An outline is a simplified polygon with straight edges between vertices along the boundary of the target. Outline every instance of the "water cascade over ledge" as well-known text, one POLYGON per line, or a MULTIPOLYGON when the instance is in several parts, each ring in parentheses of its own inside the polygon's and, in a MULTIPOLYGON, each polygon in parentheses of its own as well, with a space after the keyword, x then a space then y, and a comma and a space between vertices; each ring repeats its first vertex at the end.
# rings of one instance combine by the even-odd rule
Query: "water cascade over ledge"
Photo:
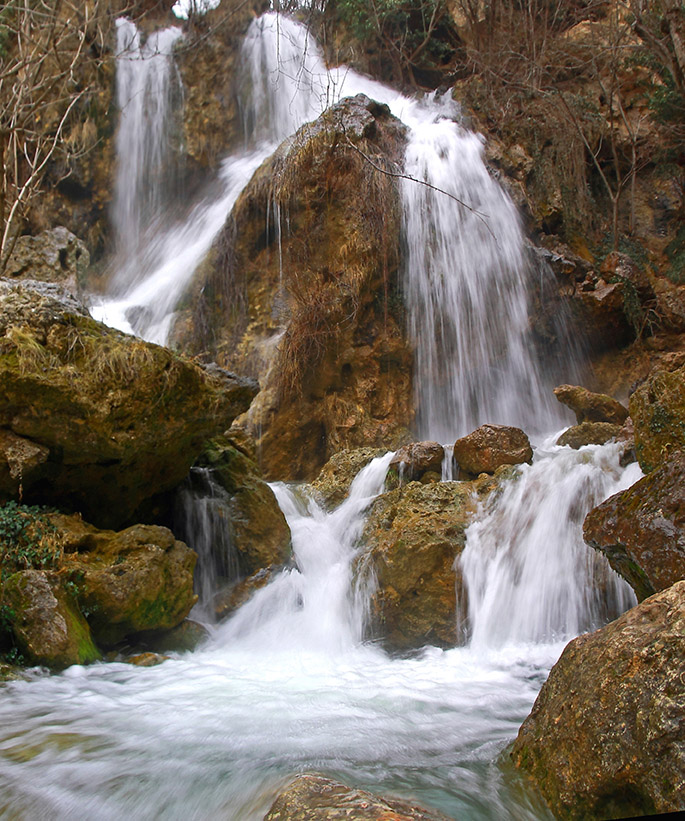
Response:
MULTIPOLYGON (((466 644, 445 651, 429 646, 409 657, 393 657, 364 639, 374 578, 356 574, 366 510, 382 490, 391 455, 374 460, 356 477, 346 501, 329 514, 301 489, 277 483, 272 486, 293 535, 293 561, 222 625, 209 624, 210 639, 193 653, 174 654, 158 667, 140 668, 121 663, 100 663, 5 684, 0 701, 0 815, 16 819, 218 819, 260 821, 281 787, 297 772, 318 771, 371 791, 407 797, 459 819, 549 819, 550 813, 497 765, 567 640, 635 603, 631 591, 582 542, 580 526, 588 509, 639 478, 637 466, 621 467, 618 445, 589 446, 577 451, 555 446, 556 434, 539 447, 532 464, 521 469, 467 530, 467 544, 459 560, 467 590, 466 644)), ((418 409, 422 435, 448 440, 482 422, 498 421, 548 433, 560 425, 527 336, 527 272, 516 209, 484 169, 481 139, 462 127, 453 101, 435 98, 414 100, 345 68, 328 70, 305 28, 288 19, 269 13, 252 23, 244 45, 244 114, 247 148, 224 160, 215 189, 193 207, 187 220, 160 228, 136 258, 141 278, 128 281, 126 275, 97 311, 98 317, 157 342, 166 341, 176 304, 254 170, 296 128, 342 96, 363 93, 388 105, 410 128, 405 171, 435 187, 403 182, 407 250, 405 290, 416 345, 418 409)), ((185 526, 198 545, 216 540, 221 496, 207 473, 197 472, 194 492, 185 494, 185 526)), ((213 574, 234 574, 232 546, 225 543, 223 568, 212 567, 199 586, 203 606, 215 592, 213 574)), ((445 461, 443 481, 452 481, 451 460, 445 461)), ((129 25, 120 28, 140 48, 129 25)), ((126 211, 142 207, 133 195, 126 211)), ((160 45, 155 59, 171 52, 160 45)))

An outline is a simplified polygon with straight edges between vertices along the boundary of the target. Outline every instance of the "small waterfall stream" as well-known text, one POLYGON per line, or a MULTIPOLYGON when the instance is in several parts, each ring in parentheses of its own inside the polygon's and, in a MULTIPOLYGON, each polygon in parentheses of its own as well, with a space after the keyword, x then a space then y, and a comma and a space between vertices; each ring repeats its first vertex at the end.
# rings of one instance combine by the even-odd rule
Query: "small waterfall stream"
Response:
MULTIPOLYGON (((357 582, 353 570, 366 510, 381 490, 391 455, 374 461, 356 478, 347 501, 329 515, 298 490, 279 484, 272 486, 293 534, 294 564, 261 589, 225 623, 213 627, 205 646, 148 669, 113 663, 70 668, 62 674, 7 683, 0 699, 0 816, 16 819, 206 819, 259 821, 277 792, 296 772, 318 770, 359 787, 406 796, 460 819, 548 819, 550 814, 498 766, 498 757, 517 732, 566 640, 632 604, 632 595, 583 544, 579 529, 587 509, 638 479, 637 467, 621 468, 616 444, 573 451, 553 445, 555 433, 469 529, 460 563, 468 589, 468 645, 444 651, 429 646, 410 658, 394 658, 363 640, 371 580, 357 582)), ((544 394, 543 379, 527 344, 526 262, 515 209, 484 169, 481 139, 461 128, 453 103, 432 99, 417 102, 346 69, 328 71, 303 26, 269 13, 253 23, 245 42, 246 122, 251 148, 224 161, 216 194, 197 204, 188 221, 160 229, 139 258, 142 275, 96 309, 100 317, 155 341, 164 341, 179 297, 253 171, 282 138, 338 97, 363 92, 387 104, 412 129, 406 159, 408 171, 462 199, 486 218, 419 184, 404 186, 408 258, 406 290, 416 337, 422 433, 447 440, 483 421, 502 421, 541 431, 561 426, 544 394)), ((216 539, 215 492, 206 489, 189 500, 186 522, 198 538, 216 539)), ((443 480, 452 481, 450 458, 443 467, 443 480)), ((204 580, 203 598, 212 597, 211 579, 204 580)))

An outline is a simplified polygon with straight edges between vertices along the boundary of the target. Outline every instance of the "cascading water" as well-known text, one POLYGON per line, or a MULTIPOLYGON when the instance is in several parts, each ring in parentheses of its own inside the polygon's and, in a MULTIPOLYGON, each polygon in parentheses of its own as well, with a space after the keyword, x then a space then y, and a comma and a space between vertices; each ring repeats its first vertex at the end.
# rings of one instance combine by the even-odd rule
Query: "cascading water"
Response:
MULTIPOLYGON (((261 820, 276 791, 295 773, 314 769, 376 792, 406 795, 461 819, 546 819, 550 815, 498 768, 496 759, 512 739, 567 638, 611 615, 601 612, 601 600, 617 610, 630 604, 630 594, 582 544, 580 526, 586 509, 637 479, 637 468, 620 468, 617 445, 569 450, 546 443, 470 529, 460 565, 469 592, 468 645, 446 651, 427 648, 413 658, 393 658, 361 641, 369 590, 354 578, 365 509, 381 489, 390 456, 374 461, 355 481, 348 500, 329 516, 290 487, 273 486, 293 534, 294 565, 257 593, 227 623, 214 627, 206 646, 147 670, 114 663, 71 668, 61 675, 7 683, 0 701, 0 815, 14 818, 177 819, 220 817, 235 821, 261 820), (601 598, 592 591, 598 580, 604 590, 601 598)), ((149 312, 137 331, 163 340, 176 300, 248 177, 283 134, 342 95, 363 92, 385 103, 411 127, 406 168, 418 177, 466 201, 480 216, 435 190, 409 182, 402 192, 407 206, 407 299, 415 301, 412 318, 417 337, 422 426, 428 434, 453 437, 462 426, 495 419, 543 427, 552 417, 542 397, 541 379, 529 353, 524 318, 526 303, 521 240, 514 210, 483 169, 480 140, 455 123, 453 105, 435 99, 417 103, 348 70, 327 72, 304 28, 272 13, 254 22, 244 48, 254 100, 262 99, 247 118, 260 145, 253 153, 227 159, 219 197, 197 207, 190 223, 167 232, 152 250, 144 279, 109 309, 130 328, 133 307, 149 312), (195 236, 198 244, 179 267, 174 259, 195 236), (426 225, 414 225, 412 216, 420 207, 426 225), (279 125, 262 118, 263 109, 279 117, 279 125), (288 59, 281 67, 273 58, 274 49, 288 59), (474 365, 459 354, 464 344, 474 365), (293 57, 306 48, 305 61, 293 57), (456 183, 448 170, 462 174, 456 183)), ((214 541, 212 516, 191 504, 187 516, 214 541)), ((205 493, 199 506, 212 507, 212 492, 205 493)), ((447 459, 442 473, 450 481, 452 461, 447 459)))

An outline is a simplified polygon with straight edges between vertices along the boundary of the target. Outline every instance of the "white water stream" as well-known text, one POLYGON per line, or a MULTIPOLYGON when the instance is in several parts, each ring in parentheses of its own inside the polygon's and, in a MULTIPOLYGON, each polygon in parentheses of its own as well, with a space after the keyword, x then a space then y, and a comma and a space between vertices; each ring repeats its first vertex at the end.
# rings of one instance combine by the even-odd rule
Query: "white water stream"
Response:
MULTIPOLYGON (((9 683, 0 690, 0 816, 15 819, 261 819, 278 789, 299 771, 318 771, 376 792, 404 795, 460 819, 538 819, 550 817, 497 762, 528 712, 547 673, 569 638, 602 622, 634 601, 628 591, 582 543, 580 528, 585 512, 606 496, 628 486, 640 476, 636 467, 620 468, 618 447, 557 448, 550 439, 468 532, 467 546, 460 560, 469 591, 468 645, 444 651, 429 647, 409 658, 391 658, 379 647, 362 642, 369 589, 352 572, 365 510, 382 488, 390 456, 376 460, 357 477, 348 500, 329 516, 291 487, 273 486, 292 531, 295 565, 258 592, 199 649, 148 669, 113 663, 70 668, 62 674, 9 683)), ((451 103, 410 100, 350 71, 327 72, 301 26, 269 14, 254 23, 245 45, 255 106, 247 117, 255 151, 226 161, 220 197, 197 206, 192 223, 162 232, 141 281, 102 307, 103 314, 131 328, 163 341, 183 276, 184 287, 252 170, 282 136, 262 114, 271 96, 282 107, 275 115, 289 131, 340 95, 362 92, 387 103, 413 129, 406 160, 417 173, 465 197, 478 195, 472 206, 488 211, 489 226, 456 204, 407 192, 410 259, 407 292, 416 303, 412 321, 426 345, 418 354, 425 394, 420 416, 428 432, 455 431, 497 411, 503 421, 543 427, 552 417, 525 339, 525 293, 520 240, 514 209, 483 173, 480 140, 456 124, 451 103), (435 379, 460 345, 470 344, 470 359, 456 363, 457 378, 435 379), (411 208, 420 208, 430 229, 423 252, 415 242, 411 208), (493 342, 464 341, 463 332, 474 337, 480 327, 493 342), (308 60, 289 63, 288 43, 308 60), (431 348, 437 338, 445 342, 442 362, 431 348), (431 310, 434 323, 422 338, 421 324, 431 310), (275 41, 284 60, 268 63, 275 41), (311 89, 306 106, 297 95, 311 89)))

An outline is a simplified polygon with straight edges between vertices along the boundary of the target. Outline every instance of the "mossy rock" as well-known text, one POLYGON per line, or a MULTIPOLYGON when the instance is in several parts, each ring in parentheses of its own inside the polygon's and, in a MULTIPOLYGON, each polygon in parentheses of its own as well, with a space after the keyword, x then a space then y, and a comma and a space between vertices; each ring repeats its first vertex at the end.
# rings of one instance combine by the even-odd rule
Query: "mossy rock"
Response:
POLYGON ((345 449, 333 455, 322 469, 318 476, 310 485, 316 496, 328 510, 333 510, 347 498, 351 484, 362 469, 374 459, 385 454, 388 450, 381 448, 368 447, 355 449, 345 449))
POLYGON ((23 494, 23 499, 78 510, 99 526, 120 526, 134 521, 134 513, 145 501, 180 484, 208 439, 227 428, 235 416, 247 409, 258 388, 256 384, 215 367, 201 367, 160 346, 149 344, 95 322, 77 301, 55 285, 25 282, 20 285, 0 284, 0 378, 3 386, 0 409, 0 490, 8 499, 23 494), (22 458, 11 455, 23 449, 28 455, 22 458))
POLYGON ((55 669, 59 669, 75 664, 84 664, 100 659, 100 654, 93 641, 89 626, 64 584, 64 577, 54 572, 29 569, 15 573, 5 581, 2 591, 2 601, 6 612, 12 612, 11 625, 16 645, 26 665, 42 665, 55 669))
POLYGON ((634 422, 636 454, 641 467, 647 473, 663 464, 670 455, 685 449, 685 366, 672 371, 659 370, 651 374, 646 381, 633 392, 630 399, 630 414, 634 422))

